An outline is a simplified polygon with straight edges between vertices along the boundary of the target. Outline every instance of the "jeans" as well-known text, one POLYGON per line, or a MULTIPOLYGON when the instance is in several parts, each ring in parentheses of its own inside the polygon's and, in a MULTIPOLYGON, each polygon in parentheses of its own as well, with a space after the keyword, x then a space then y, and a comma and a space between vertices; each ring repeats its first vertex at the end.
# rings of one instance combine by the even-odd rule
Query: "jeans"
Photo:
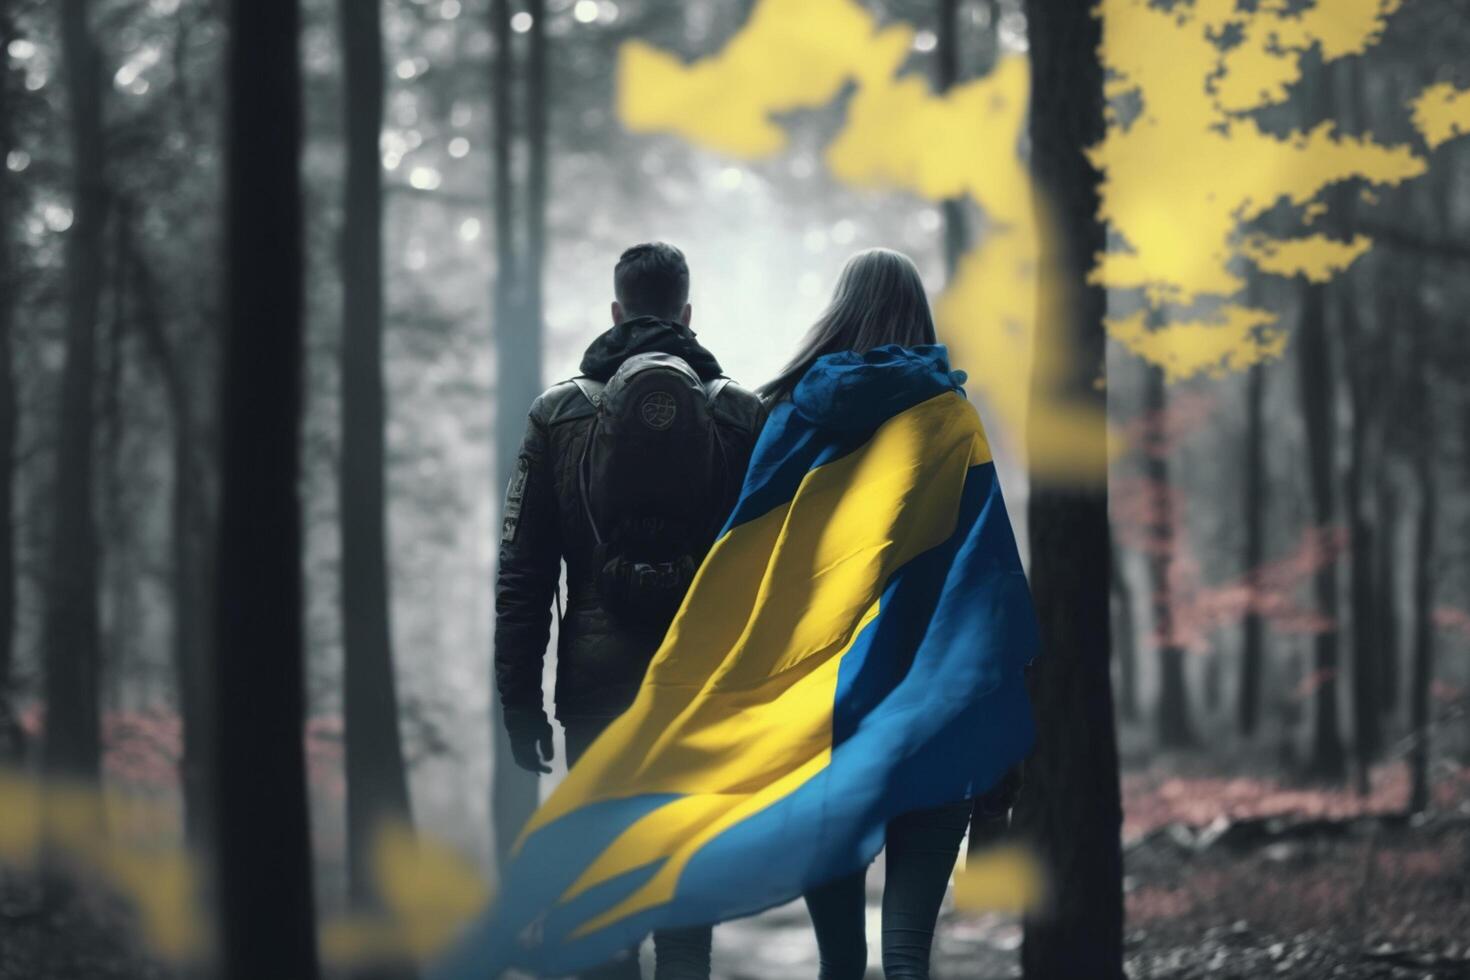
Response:
MULTIPOLYGON (((964 801, 900 816, 889 823, 886 832, 886 872, 882 911, 882 963, 886 980, 928 980, 930 954, 938 912, 970 818, 971 802, 964 801)), ((817 888, 805 896, 816 936, 820 960, 819 980, 861 980, 866 969, 865 902, 866 868, 817 888)))
MULTIPOLYGON (((709 980, 712 928, 706 926, 686 929, 656 931, 653 936, 655 952, 655 980, 709 980)), ((613 718, 607 717, 573 717, 560 719, 565 729, 568 767, 574 765, 613 718)), ((635 947, 618 958, 580 974, 582 980, 641 980, 637 952, 635 947)))

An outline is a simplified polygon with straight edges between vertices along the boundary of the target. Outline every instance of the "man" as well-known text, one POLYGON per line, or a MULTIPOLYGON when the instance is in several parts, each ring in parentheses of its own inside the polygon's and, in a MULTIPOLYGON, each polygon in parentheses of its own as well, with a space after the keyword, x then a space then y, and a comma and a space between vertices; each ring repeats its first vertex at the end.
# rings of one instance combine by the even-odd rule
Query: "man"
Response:
MULTIPOLYGON (((667 243, 636 245, 622 254, 614 273, 613 326, 588 346, 577 378, 554 385, 535 400, 505 501, 499 556, 495 642, 496 677, 513 754, 520 767, 545 774, 553 754, 552 729, 542 707, 542 665, 562 560, 567 565, 568 605, 559 629, 555 711, 565 730, 568 766, 573 765, 603 729, 630 705, 693 573, 735 501, 765 413, 760 398, 726 379, 716 358, 698 342, 690 326, 689 271, 682 252, 667 243)), ((703 980, 709 976, 709 928, 655 934, 658 980, 703 980)), ((597 977, 637 979, 635 955, 600 968, 597 977)))

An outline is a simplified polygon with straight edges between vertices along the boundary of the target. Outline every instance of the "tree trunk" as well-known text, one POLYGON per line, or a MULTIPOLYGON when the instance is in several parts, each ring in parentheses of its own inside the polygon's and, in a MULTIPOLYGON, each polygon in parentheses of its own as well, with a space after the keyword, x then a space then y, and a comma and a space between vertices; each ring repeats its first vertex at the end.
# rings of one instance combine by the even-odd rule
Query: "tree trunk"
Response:
POLYGON ((1380 696, 1381 670, 1377 647, 1377 629, 1373 614, 1377 605, 1373 569, 1376 545, 1365 489, 1367 482, 1369 428, 1373 425, 1366 384, 1359 367, 1351 363, 1367 353, 1353 350, 1361 338, 1351 297, 1345 297, 1338 307, 1347 346, 1349 396, 1352 412, 1344 504, 1348 515, 1352 622, 1355 781, 1358 794, 1366 796, 1370 790, 1371 765, 1380 750, 1380 696))
MULTIPOLYGON (((1302 409, 1312 513, 1316 527, 1333 527, 1337 519, 1335 497, 1334 405, 1333 371, 1327 326, 1327 286, 1309 281, 1304 283, 1297 343, 1298 391, 1302 409)), ((1326 621, 1324 629, 1315 635, 1312 680, 1315 706, 1309 772, 1316 778, 1339 782, 1346 777, 1346 758, 1339 722, 1338 688, 1339 662, 1339 624, 1337 563, 1328 561, 1316 572, 1313 582, 1317 612, 1326 621)), ((1333 118, 1335 109, 1330 79, 1321 69, 1307 75, 1301 91, 1305 125, 1315 125, 1321 118, 1333 118)))
MULTIPOLYGON (((1382 746, 1378 686, 1382 677, 1374 618, 1376 589, 1373 576, 1375 530, 1368 502, 1369 470, 1374 467, 1372 445, 1377 422, 1376 369, 1380 366, 1359 318, 1353 278, 1345 278, 1334 286, 1338 324, 1343 343, 1343 363, 1351 411, 1344 507, 1349 536, 1349 591, 1352 614, 1352 698, 1354 722, 1354 773, 1358 793, 1366 797, 1371 787, 1371 767, 1382 746)), ((1361 113, 1360 74, 1353 59, 1344 59, 1331 69, 1335 104, 1334 116, 1347 131, 1356 131, 1361 113)), ((1332 193, 1331 210, 1337 216, 1335 232, 1342 240, 1351 240, 1356 232, 1357 191, 1344 183, 1332 193)))
POLYGON ((1375 285, 1374 324, 1382 340, 1371 357, 1378 384, 1376 441, 1377 445, 1373 498, 1375 533, 1372 578, 1374 585, 1373 638, 1377 650, 1378 682, 1376 693, 1381 732, 1393 731, 1403 688, 1402 676, 1396 539, 1398 535, 1399 503, 1394 477, 1393 456, 1402 451, 1399 420, 1412 401, 1404 396, 1413 392, 1415 382, 1405 385, 1406 368, 1412 368, 1410 345, 1402 342, 1414 332, 1402 328, 1405 279, 1395 275, 1393 267, 1387 261, 1381 265, 1375 285))
POLYGON ((1378 529, 1373 577, 1376 584, 1375 613, 1375 633, 1379 651, 1380 683, 1378 689, 1379 710, 1386 721, 1390 722, 1398 709, 1401 685, 1398 597, 1398 582, 1395 551, 1396 523, 1398 512, 1398 498, 1391 479, 1381 469, 1375 499, 1378 529))
POLYGON ((526 0, 526 10, 533 17, 528 36, 529 49, 525 108, 528 147, 525 202, 526 240, 525 263, 521 278, 524 329, 516 335, 517 345, 514 358, 518 376, 524 374, 524 410, 540 392, 542 368, 541 339, 543 328, 543 271, 546 249, 546 211, 549 175, 548 143, 547 53, 545 0, 526 0))
MULTIPOLYGON (((1415 458, 1415 470, 1420 489, 1420 504, 1416 521, 1413 567, 1411 720, 1413 739, 1410 757, 1411 789, 1409 808, 1414 813, 1426 811, 1431 803, 1430 756, 1432 725, 1430 697, 1434 671, 1433 572, 1438 503, 1435 475, 1433 407, 1427 396, 1420 394, 1419 429, 1415 458)), ((1422 389, 1428 389, 1428 358, 1421 358, 1419 381, 1422 389)))
MULTIPOLYGON (((531 333, 523 317, 527 304, 518 296, 522 283, 514 234, 514 182, 511 170, 513 136, 512 91, 515 75, 512 57, 509 0, 490 0, 491 27, 495 42, 491 85, 494 137, 492 194, 496 240, 496 267, 493 291, 493 310, 497 367, 495 467, 497 487, 508 485, 521 438, 527 409, 540 390, 540 337, 531 333)), ((511 755, 498 696, 492 691, 492 735, 494 756, 491 809, 499 863, 502 868, 510 847, 537 804, 537 776, 517 767, 511 755)), ((536 17, 534 27, 539 31, 543 18, 536 17)))
MULTIPOLYGON (((1314 522, 1318 527, 1329 527, 1335 519, 1334 492, 1332 410, 1333 400, 1330 356, 1325 320, 1325 286, 1309 283, 1305 287, 1298 341, 1299 386, 1303 412, 1314 522)), ((1343 779, 1347 765, 1338 720, 1337 674, 1338 670, 1338 613, 1336 564, 1324 563, 1313 578, 1317 610, 1328 625, 1314 636, 1315 711, 1310 771, 1316 777, 1334 781, 1343 779)))
POLYGON ((62 0, 60 7, 62 49, 70 114, 74 222, 66 240, 67 297, 65 362, 62 371, 50 550, 43 630, 46 712, 43 766, 51 777, 92 782, 100 776, 99 686, 98 546, 93 501, 94 442, 93 393, 96 380, 96 337, 102 282, 107 199, 102 162, 102 73, 99 53, 90 30, 88 0, 62 0))
POLYGON ((302 532, 298 492, 303 353, 303 247, 300 179, 301 123, 299 51, 300 18, 297 0, 230 0, 231 46, 227 64, 229 123, 226 133, 226 325, 221 412, 221 486, 215 608, 217 888, 220 916, 218 950, 224 980, 257 980, 266 976, 310 980, 319 976, 304 751, 302 532))
POLYGON ((1114 602, 1112 616, 1116 625, 1114 629, 1115 656, 1118 664, 1118 677, 1120 688, 1118 700, 1119 716, 1129 721, 1136 721, 1139 716, 1137 689, 1137 633, 1133 611, 1133 592, 1124 570, 1117 545, 1114 541, 1110 546, 1110 586, 1114 602))
MULTIPOLYGON (((936 90, 942 94, 949 91, 959 80, 959 49, 960 37, 959 14, 960 0, 939 0, 936 60, 936 90)), ((969 246, 963 198, 951 198, 942 202, 945 265, 947 277, 952 279, 960 258, 969 246)))
MULTIPOLYGON (((1244 446, 1244 474, 1242 507, 1245 538, 1242 558, 1248 587, 1256 601, 1261 585, 1257 577, 1264 558, 1265 509, 1266 500, 1264 446, 1265 435, 1264 416, 1265 369, 1259 364, 1250 368, 1247 380, 1247 421, 1244 446)), ((1243 620, 1243 639, 1237 708, 1239 733, 1248 738, 1255 734, 1259 722, 1264 651, 1264 624, 1253 601, 1243 620)))
MULTIPOLYGON (((13 145, 13 113, 10 87, 11 73, 5 69, 0 72, 0 765, 19 763, 22 752, 22 734, 14 709, 14 649, 16 584, 14 494, 18 405, 14 374, 13 329, 18 278, 12 263, 12 199, 15 193, 8 166, 4 166, 13 145)), ((0 0, 0 51, 6 51, 15 33, 10 0, 0 0)))
MULTIPOLYGON (((1173 608, 1174 600, 1171 576, 1176 537, 1183 529, 1174 527, 1176 515, 1170 509, 1168 461, 1161 449, 1151 449, 1146 457, 1145 469, 1156 505, 1150 527, 1155 549, 1148 557, 1155 643, 1159 660, 1160 683, 1155 718, 1158 743, 1162 748, 1185 748, 1195 745, 1185 670, 1185 651, 1177 642, 1173 608)), ((1167 409, 1165 382, 1162 369, 1149 365, 1145 382, 1146 408, 1151 418, 1162 420, 1167 409)))
MULTIPOLYGON (((1039 738, 1027 770, 1017 821, 1037 847, 1052 886, 1050 907, 1028 919, 1021 959, 1027 980, 1117 980, 1122 977, 1122 901, 1121 810, 1109 660, 1109 530, 1106 476, 1071 482, 1039 469, 1032 477, 1028 514, 1032 589, 1042 637, 1032 690, 1039 738)), ((1057 391, 1034 393, 1033 398, 1060 395, 1097 415, 1096 439, 1105 440, 1106 393, 1098 381, 1105 369, 1105 291, 1086 280, 1094 258, 1105 246, 1104 229, 1098 220, 1099 176, 1084 153, 1104 136, 1100 24, 1093 3, 1028 0, 1026 8, 1035 78, 1029 125, 1042 236, 1040 318, 1070 366, 1057 391)))
POLYGON ((380 144, 384 97, 381 4, 375 0, 339 0, 339 12, 344 61, 346 180, 341 248, 343 299, 341 363, 341 457, 338 487, 342 615, 344 650, 344 730, 348 874, 350 895, 357 908, 371 908, 375 900, 371 864, 373 842, 386 825, 410 823, 410 801, 399 729, 398 704, 391 638, 389 573, 386 553, 385 408, 382 355, 383 335, 382 208, 380 144))
POLYGON ((169 544, 171 548, 170 587, 173 625, 172 660, 181 724, 180 782, 183 796, 186 838, 197 853, 212 848, 208 835, 213 823, 208 778, 211 767, 209 754, 211 635, 208 542, 212 533, 205 497, 204 464, 194 406, 193 370, 180 363, 179 346, 167 335, 157 300, 159 286, 140 243, 132 240, 127 249, 140 329, 145 345, 160 377, 172 424, 169 544))

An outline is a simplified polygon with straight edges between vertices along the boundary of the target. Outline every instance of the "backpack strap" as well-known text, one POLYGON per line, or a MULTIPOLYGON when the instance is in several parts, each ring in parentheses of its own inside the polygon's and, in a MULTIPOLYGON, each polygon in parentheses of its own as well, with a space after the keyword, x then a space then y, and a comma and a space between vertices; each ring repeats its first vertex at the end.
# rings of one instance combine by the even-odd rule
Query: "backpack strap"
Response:
POLYGON ((704 388, 708 405, 712 406, 725 388, 732 382, 731 378, 722 375, 710 381, 704 383, 704 388))
POLYGON ((599 406, 601 393, 606 386, 605 382, 600 382, 584 376, 579 376, 571 379, 572 382, 595 408, 599 406))

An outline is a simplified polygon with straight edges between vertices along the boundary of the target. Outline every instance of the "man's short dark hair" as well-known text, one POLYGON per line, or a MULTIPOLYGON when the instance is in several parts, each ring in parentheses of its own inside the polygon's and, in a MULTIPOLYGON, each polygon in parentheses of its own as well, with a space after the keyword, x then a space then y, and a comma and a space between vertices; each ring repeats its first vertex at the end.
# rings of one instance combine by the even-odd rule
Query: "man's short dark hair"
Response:
POLYGON ((688 300, 689 290, 689 270, 683 253, 673 245, 658 242, 635 245, 622 254, 615 268, 614 279, 615 296, 626 317, 652 316, 677 320, 688 300))

